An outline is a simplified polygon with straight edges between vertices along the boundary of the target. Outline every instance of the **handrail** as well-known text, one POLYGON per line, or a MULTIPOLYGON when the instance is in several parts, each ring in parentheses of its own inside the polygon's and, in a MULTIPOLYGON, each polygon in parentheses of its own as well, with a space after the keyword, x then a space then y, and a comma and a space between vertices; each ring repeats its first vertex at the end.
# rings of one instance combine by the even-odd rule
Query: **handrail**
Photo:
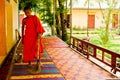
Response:
POLYGON ((112 68, 111 69, 112 71, 113 69, 115 74, 117 70, 118 71, 120 72, 120 66, 117 66, 118 59, 119 61, 120 59, 120 54, 117 53, 104 48, 91 43, 90 42, 79 39, 73 36, 71 36, 70 40, 71 38, 70 47, 80 52, 84 53, 87 57, 88 60, 91 55, 92 57, 107 65, 112 68), (109 58, 106 57, 105 54, 109 55, 109 58))
POLYGON ((8 74, 6 80, 9 80, 10 78, 10 74, 11 74, 14 62, 16 50, 20 43, 22 39, 20 38, 16 43, 14 47, 13 54, 11 62, 9 72, 8 70, 8 74))

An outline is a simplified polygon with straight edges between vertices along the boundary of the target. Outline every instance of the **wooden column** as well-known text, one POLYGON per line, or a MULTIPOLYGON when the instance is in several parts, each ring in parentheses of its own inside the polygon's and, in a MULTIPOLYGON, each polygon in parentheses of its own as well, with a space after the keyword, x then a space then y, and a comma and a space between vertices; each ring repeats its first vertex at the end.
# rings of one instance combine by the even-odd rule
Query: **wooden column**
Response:
POLYGON ((5 23, 6 25, 5 20, 5 0, 0 0, 0 56, 5 56, 6 54, 6 32, 5 25, 6 27, 5 23))

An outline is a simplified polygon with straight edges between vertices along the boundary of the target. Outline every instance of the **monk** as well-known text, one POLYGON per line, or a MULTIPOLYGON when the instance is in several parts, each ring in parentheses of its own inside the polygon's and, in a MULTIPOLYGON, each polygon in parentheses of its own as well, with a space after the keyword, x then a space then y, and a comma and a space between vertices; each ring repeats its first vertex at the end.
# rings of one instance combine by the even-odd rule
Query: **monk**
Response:
POLYGON ((39 18, 35 15, 30 14, 32 13, 32 11, 30 7, 25 7, 24 10, 24 12, 26 16, 22 21, 22 42, 24 46, 23 51, 23 60, 24 62, 28 62, 30 66, 32 64, 30 63, 34 60, 36 60, 37 64, 36 62, 36 68, 34 65, 34 68, 30 70, 31 73, 35 72, 39 72, 41 68, 40 67, 40 60, 42 56, 42 54, 44 50, 43 51, 42 40, 42 36, 45 31, 41 24, 39 18))

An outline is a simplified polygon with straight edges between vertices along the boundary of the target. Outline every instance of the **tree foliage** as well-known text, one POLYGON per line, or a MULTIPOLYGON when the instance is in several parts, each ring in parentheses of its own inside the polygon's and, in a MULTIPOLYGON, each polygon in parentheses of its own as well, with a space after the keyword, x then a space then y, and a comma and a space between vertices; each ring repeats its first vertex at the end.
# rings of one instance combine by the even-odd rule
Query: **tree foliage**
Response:
POLYGON ((60 19, 62 32, 62 40, 67 41, 68 37, 67 39, 67 30, 65 24, 64 23, 65 17, 64 13, 65 14, 64 12, 65 8, 64 10, 65 6, 64 7, 65 0, 58 0, 59 7, 60 13, 60 19))
POLYGON ((41 19, 44 23, 48 23, 49 26, 52 26, 53 24, 53 19, 52 6, 52 0, 46 0, 48 1, 44 0, 41 0, 38 6, 37 10, 41 18, 41 19))
MULTIPOLYGON (((26 6, 32 7, 31 8, 35 11, 33 12, 37 12, 38 13, 41 20, 45 23, 46 23, 52 28, 54 20, 53 9, 54 6, 53 5, 54 0, 19 0, 19 10, 21 10, 26 6)), ((64 5, 66 0, 57 0, 55 1, 59 3, 56 3, 56 10, 55 8, 56 12, 55 10, 56 13, 55 18, 56 16, 55 20, 57 24, 58 21, 59 25, 58 23, 55 28, 56 28, 56 31, 62 32, 62 38, 65 42, 67 39, 67 32, 66 27, 64 23, 64 18, 65 20, 64 14, 67 12, 64 5)), ((59 35, 61 35, 60 32, 59 35)))
POLYGON ((40 0, 19 0, 19 10, 23 9, 25 6, 28 6, 32 8, 36 8, 38 4, 36 3, 39 3, 40 0))

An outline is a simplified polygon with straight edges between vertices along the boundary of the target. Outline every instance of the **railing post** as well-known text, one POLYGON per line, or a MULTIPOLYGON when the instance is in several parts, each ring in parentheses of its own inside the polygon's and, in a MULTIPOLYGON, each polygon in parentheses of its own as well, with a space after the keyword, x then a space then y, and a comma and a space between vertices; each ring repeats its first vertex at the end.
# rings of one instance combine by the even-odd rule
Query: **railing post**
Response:
POLYGON ((84 52, 83 49, 83 41, 81 41, 81 48, 82 52, 84 52))
POLYGON ((78 38, 77 41, 77 48, 76 48, 79 52, 79 46, 80 44, 78 38))
POLYGON ((104 51, 102 51, 102 60, 104 63, 104 51))
POLYGON ((96 58, 96 48, 94 46, 93 50, 94 48, 93 53, 94 57, 96 58))
POLYGON ((75 46, 75 39, 73 37, 73 49, 75 46))
POLYGON ((86 44, 87 52, 87 59, 89 59, 89 46, 90 45, 86 44))
POLYGON ((112 69, 114 69, 114 73, 116 73, 116 57, 113 53, 112 57, 111 66, 112 64, 112 69))
POLYGON ((70 48, 72 48, 72 36, 70 36, 70 48))

